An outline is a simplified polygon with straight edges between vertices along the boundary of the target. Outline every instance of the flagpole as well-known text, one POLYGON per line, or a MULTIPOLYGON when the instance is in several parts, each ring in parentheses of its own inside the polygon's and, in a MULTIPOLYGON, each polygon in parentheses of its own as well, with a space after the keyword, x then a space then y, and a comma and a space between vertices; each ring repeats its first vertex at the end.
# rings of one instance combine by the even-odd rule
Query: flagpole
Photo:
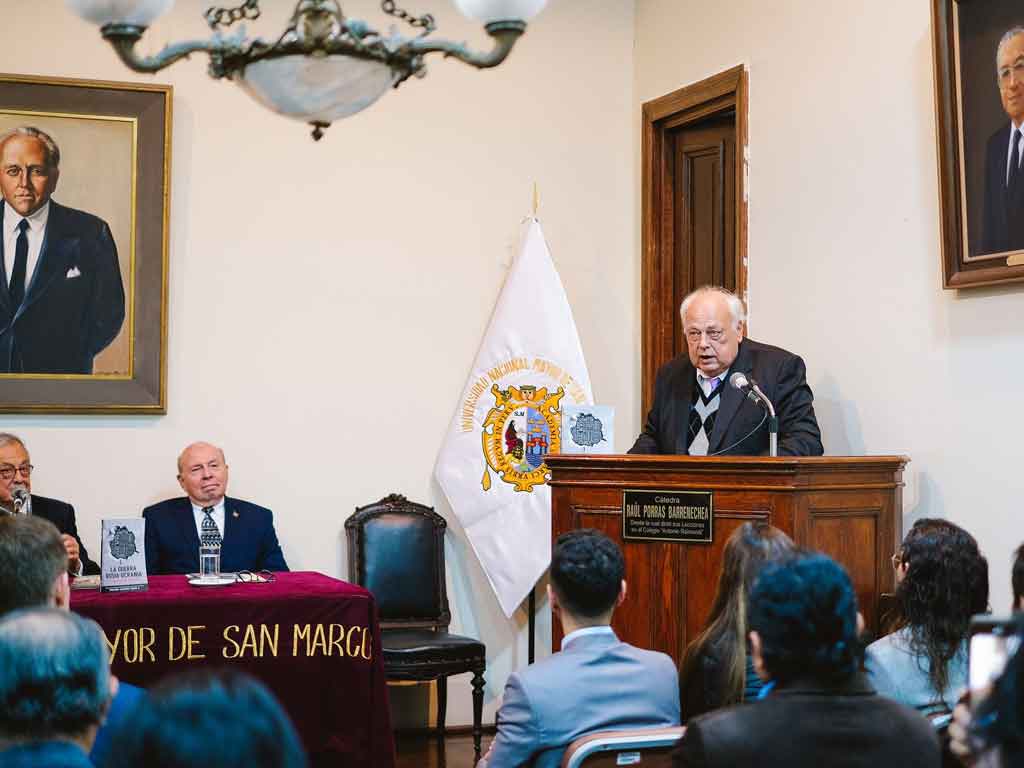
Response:
MULTIPOLYGON (((532 585, 528 597, 528 664, 532 665, 535 660, 536 607, 535 585, 532 585)), ((536 221, 539 205, 539 191, 537 182, 534 179, 533 186, 532 215, 536 221)))
POLYGON ((531 587, 528 597, 528 664, 533 665, 535 658, 536 603, 535 592, 535 587, 531 587))

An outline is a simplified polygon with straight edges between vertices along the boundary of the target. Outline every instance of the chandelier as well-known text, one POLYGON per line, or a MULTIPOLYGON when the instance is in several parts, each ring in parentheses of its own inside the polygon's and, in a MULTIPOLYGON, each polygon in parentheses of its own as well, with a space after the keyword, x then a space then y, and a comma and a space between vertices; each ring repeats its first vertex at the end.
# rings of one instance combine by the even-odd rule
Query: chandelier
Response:
POLYGON ((453 0, 464 16, 482 21, 494 44, 489 52, 473 52, 465 44, 429 37, 437 27, 430 13, 417 17, 396 6, 395 0, 382 0, 382 11, 420 31, 414 37, 401 37, 393 26, 386 36, 359 19, 346 18, 337 0, 299 0, 284 32, 275 40, 246 39, 243 23, 230 35, 227 30, 236 23, 260 18, 259 0, 246 0, 234 8, 211 7, 203 14, 214 34, 210 39, 172 43, 151 57, 142 55, 135 49, 149 25, 172 6, 175 0, 64 0, 83 19, 101 25, 101 35, 111 44, 125 65, 136 72, 154 73, 196 52, 208 54, 210 77, 231 79, 259 103, 277 113, 312 124, 312 137, 318 141, 332 121, 357 113, 374 103, 388 88, 396 88, 412 76, 423 77, 426 73, 425 57, 436 52, 478 68, 490 68, 502 63, 526 28, 526 22, 541 11, 548 0, 453 0))

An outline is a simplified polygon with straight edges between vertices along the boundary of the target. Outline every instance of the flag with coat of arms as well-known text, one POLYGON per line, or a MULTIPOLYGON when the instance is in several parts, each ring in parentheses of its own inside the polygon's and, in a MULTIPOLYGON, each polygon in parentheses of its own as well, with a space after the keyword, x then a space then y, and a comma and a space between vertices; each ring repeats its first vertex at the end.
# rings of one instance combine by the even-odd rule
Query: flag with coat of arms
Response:
POLYGON ((461 523, 506 616, 511 616, 549 565, 551 548, 550 474, 545 463, 546 453, 559 452, 561 433, 560 407, 564 404, 593 404, 590 381, 572 312, 537 219, 531 218, 527 223, 519 253, 509 272, 439 454, 435 474, 456 516, 461 523))

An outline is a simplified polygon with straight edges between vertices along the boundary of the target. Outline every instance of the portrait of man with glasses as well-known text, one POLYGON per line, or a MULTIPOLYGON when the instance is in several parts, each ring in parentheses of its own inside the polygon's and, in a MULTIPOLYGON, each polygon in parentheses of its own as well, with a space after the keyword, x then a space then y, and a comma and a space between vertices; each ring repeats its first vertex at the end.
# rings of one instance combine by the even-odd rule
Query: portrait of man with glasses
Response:
POLYGON ((87 552, 78 535, 73 506, 58 500, 31 494, 32 466, 27 448, 21 439, 11 433, 0 433, 0 514, 31 514, 48 520, 54 524, 60 532, 69 558, 68 570, 71 575, 91 575, 100 573, 99 566, 89 558, 87 552))
POLYGON ((767 410, 747 397, 747 392, 730 385, 729 377, 741 372, 748 381, 755 381, 775 407, 778 423, 778 455, 812 456, 824 453, 813 407, 813 395, 807 383, 803 359, 782 349, 757 342, 744 337, 745 309, 741 299, 723 287, 705 286, 685 296, 679 308, 687 351, 662 367, 656 377, 654 402, 642 431, 629 453, 700 455, 767 455, 769 448, 769 427, 767 410))
POLYGON ((1024 27, 1018 26, 1010 29, 1001 38, 996 51, 996 76, 1001 104, 1008 119, 997 132, 990 137, 986 146, 986 163, 983 238, 983 253, 997 253, 1024 249, 1024 179, 1021 175, 1024 156, 1024 27))

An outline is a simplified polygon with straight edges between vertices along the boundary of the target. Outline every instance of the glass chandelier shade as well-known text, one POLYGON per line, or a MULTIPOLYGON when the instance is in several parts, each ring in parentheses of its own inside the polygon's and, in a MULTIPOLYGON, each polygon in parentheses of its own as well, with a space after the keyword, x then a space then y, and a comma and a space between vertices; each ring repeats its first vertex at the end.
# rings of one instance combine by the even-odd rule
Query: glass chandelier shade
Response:
POLYGON ((338 56, 314 58, 296 54, 272 59, 264 59, 248 64, 237 79, 243 90, 264 106, 279 114, 311 123, 329 124, 335 120, 355 114, 377 101, 395 82, 395 77, 389 66, 377 61, 338 56))
POLYGON ((486 24, 507 21, 515 21, 526 22, 530 20, 540 12, 548 0, 454 0, 454 4, 463 15, 486 24))
POLYGON ((173 6, 175 0, 66 0, 67 6, 85 20, 101 26, 112 23, 119 23, 147 27, 157 18, 173 6))

